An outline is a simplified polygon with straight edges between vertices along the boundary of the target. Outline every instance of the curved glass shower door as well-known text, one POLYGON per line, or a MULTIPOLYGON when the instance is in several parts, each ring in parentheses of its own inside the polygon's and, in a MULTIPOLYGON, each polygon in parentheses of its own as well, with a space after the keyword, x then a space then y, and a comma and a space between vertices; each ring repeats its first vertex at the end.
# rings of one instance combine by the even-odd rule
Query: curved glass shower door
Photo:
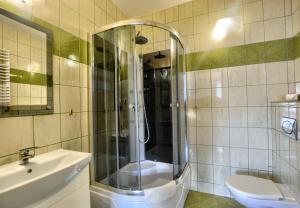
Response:
POLYGON ((164 185, 180 177, 188 161, 186 118, 186 79, 185 75, 184 50, 177 35, 173 30, 158 23, 139 24, 135 23, 126 24, 116 24, 98 33, 93 35, 93 89, 92 93, 93 107, 93 158, 92 173, 93 183, 100 186, 105 185, 120 190, 134 191, 133 193, 141 194, 146 189, 164 185))
POLYGON ((138 131, 135 108, 137 100, 136 84, 136 80, 134 56, 134 26, 123 26, 100 33, 93 36, 94 50, 94 62, 93 81, 94 85, 93 102, 94 146, 94 177, 96 182, 108 185, 119 189, 132 190, 140 190, 140 151, 138 141, 136 140, 138 131), (129 163, 134 164, 130 167, 135 171, 127 171, 124 167, 129 163))

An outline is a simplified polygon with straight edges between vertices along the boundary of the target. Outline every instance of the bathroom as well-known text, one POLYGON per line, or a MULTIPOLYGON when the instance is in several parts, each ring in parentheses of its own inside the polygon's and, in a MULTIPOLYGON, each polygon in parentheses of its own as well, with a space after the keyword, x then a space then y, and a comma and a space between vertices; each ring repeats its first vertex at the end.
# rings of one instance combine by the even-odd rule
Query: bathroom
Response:
POLYGON ((271 207, 278 208, 300 207, 300 151, 298 130, 300 81, 300 0, 88 0, 0 0, 0 193, 0 208, 89 207, 93 208, 152 207, 225 207, 271 207))

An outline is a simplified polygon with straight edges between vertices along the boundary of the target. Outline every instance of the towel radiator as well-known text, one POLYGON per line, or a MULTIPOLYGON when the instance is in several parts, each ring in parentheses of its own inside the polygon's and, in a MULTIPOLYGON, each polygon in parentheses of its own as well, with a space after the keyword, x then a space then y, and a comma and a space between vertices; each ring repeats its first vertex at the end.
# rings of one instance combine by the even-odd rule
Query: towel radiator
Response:
POLYGON ((0 49, 0 106, 9 106, 10 104, 10 62, 10 56, 9 51, 4 49, 0 49))

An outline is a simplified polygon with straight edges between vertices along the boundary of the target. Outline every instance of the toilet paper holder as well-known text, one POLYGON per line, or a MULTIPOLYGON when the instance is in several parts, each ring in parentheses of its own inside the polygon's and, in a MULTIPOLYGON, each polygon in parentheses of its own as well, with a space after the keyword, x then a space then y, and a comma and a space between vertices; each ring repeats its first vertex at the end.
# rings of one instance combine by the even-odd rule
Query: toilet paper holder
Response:
POLYGON ((298 140, 297 122, 297 120, 293 118, 287 117, 282 117, 281 120, 281 128, 284 133, 290 137, 296 140, 298 140))

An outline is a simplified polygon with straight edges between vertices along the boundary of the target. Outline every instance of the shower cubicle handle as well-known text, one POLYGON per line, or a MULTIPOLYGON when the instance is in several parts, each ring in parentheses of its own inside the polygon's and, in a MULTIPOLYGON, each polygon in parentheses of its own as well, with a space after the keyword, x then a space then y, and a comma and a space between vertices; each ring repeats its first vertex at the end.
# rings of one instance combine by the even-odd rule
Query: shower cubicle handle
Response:
POLYGON ((179 103, 173 104, 171 102, 170 107, 171 108, 175 107, 179 108, 180 104, 179 106, 179 103))

